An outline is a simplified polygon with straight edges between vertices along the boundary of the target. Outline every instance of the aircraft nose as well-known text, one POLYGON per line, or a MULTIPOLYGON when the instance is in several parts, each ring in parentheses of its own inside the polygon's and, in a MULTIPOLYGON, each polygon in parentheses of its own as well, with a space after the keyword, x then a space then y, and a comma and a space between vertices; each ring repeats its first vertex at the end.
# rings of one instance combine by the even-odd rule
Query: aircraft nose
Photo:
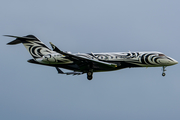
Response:
POLYGON ((170 64, 174 65, 177 64, 179 64, 177 63, 179 62, 174 59, 170 58, 170 62, 169 60, 170 64))
POLYGON ((174 60, 173 58, 167 57, 168 58, 161 59, 159 60, 161 64, 169 66, 173 65, 178 64, 178 61, 174 60))
POLYGON ((178 64, 178 61, 174 60, 173 62, 174 64, 178 64))

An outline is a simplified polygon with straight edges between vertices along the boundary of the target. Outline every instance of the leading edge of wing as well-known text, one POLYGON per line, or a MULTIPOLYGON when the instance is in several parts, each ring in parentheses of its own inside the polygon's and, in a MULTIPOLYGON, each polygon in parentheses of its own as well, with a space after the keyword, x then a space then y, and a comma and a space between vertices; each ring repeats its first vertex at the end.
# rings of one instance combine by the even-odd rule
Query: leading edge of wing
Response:
POLYGON ((93 62, 98 64, 105 65, 109 67, 113 67, 113 68, 117 67, 117 64, 109 63, 101 61, 94 59, 90 59, 85 57, 73 55, 74 54, 67 53, 60 50, 53 44, 50 42, 51 46, 52 46, 53 50, 65 56, 69 59, 73 61, 76 60, 80 60, 84 61, 93 62))

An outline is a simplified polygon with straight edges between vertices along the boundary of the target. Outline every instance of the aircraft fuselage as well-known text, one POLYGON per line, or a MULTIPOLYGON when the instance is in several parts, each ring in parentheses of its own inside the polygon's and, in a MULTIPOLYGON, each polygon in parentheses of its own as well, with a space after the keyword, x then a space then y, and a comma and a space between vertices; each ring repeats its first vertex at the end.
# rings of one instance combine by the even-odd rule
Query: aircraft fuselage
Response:
POLYGON ((54 45, 50 42, 51 46, 52 46, 53 50, 49 49, 47 46, 34 36, 33 35, 29 35, 22 37, 14 36, 10 35, 6 35, 6 36, 16 38, 15 40, 8 43, 8 45, 13 45, 17 44, 22 43, 29 52, 34 59, 28 60, 28 62, 42 65, 51 66, 56 68, 59 74, 74 75, 78 75, 82 74, 87 73, 87 77, 89 81, 90 80, 92 79, 93 72, 99 72, 116 70, 125 68, 138 67, 163 67, 163 71, 162 75, 165 76, 165 67, 168 66, 174 65, 178 63, 177 61, 167 56, 160 52, 133 52, 101 53, 81 53, 73 54, 69 52, 64 52, 60 50, 54 45), (75 71, 73 72, 69 72, 65 73, 59 69, 59 67, 71 70, 75 71))
MULTIPOLYGON (((167 56, 160 52, 118 52, 114 53, 81 53, 73 54, 80 57, 88 58, 86 59, 91 59, 104 62, 117 64, 117 67, 110 69, 105 69, 104 67, 96 66, 96 64, 94 64, 92 65, 93 69, 94 72, 101 71, 108 71, 120 69, 130 67, 153 67, 170 66, 178 63, 177 61, 167 56)), ((76 71, 82 70, 81 69, 78 64, 80 64, 82 65, 81 61, 72 61, 66 58, 67 57, 63 55, 58 53, 54 53, 56 54, 51 54, 44 56, 41 58, 36 59, 37 62, 41 64, 52 66, 56 66, 61 67, 72 70, 76 69, 76 71)))

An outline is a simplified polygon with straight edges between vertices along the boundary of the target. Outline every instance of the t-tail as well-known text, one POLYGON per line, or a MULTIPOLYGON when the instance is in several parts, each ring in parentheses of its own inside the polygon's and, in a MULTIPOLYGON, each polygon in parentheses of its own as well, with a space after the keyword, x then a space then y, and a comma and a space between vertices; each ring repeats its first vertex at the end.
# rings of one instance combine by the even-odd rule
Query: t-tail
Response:
POLYGON ((54 53, 55 52, 51 50, 33 35, 29 35, 22 37, 15 36, 9 35, 3 35, 8 37, 12 37, 16 38, 16 39, 6 44, 9 45, 15 45, 21 43, 22 43, 32 56, 35 59, 40 58, 45 55, 54 53))

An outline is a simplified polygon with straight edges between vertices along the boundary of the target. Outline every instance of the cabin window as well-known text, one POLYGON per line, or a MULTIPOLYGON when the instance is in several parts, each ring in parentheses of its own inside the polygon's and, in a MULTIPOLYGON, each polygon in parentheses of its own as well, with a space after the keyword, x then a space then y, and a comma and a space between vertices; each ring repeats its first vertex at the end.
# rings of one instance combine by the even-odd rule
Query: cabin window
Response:
POLYGON ((163 54, 159 54, 159 56, 166 56, 163 54))

